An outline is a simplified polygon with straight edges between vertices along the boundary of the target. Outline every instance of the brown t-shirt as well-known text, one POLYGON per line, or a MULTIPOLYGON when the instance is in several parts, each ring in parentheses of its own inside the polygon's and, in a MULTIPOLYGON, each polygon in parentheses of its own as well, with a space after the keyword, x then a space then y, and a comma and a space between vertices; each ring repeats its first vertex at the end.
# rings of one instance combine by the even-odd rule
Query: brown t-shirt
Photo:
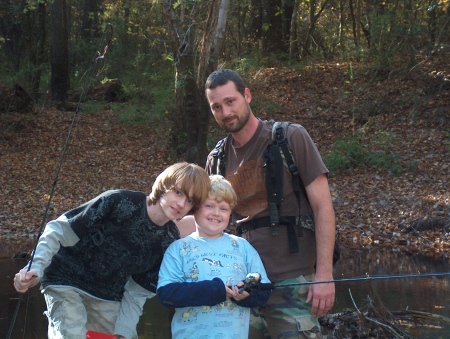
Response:
MULTIPOLYGON (((226 165, 226 177, 231 183, 236 192, 238 199, 238 204, 235 208, 232 218, 232 223, 244 219, 249 220, 269 215, 265 179, 266 171, 263 154, 271 139, 273 121, 260 121, 257 130, 251 139, 243 147, 233 147, 234 139, 230 134, 225 143, 226 165)), ((316 257, 315 235, 313 231, 303 229, 303 237, 298 237, 299 247, 299 253, 289 253, 287 233, 284 226, 280 226, 280 230, 276 236, 272 235, 270 227, 262 227, 242 234, 257 250, 263 261, 270 280, 274 282, 285 279, 313 273, 316 257)), ((303 126, 296 124, 291 124, 287 129, 288 144, 291 149, 303 183, 306 187, 320 175, 328 172, 314 143, 303 126)), ((283 216, 298 216, 298 203, 293 190, 291 176, 288 168, 284 168, 283 174, 284 192, 284 199, 281 207, 283 216)), ((311 207, 302 192, 301 203, 302 215, 311 213, 311 207)), ((206 167, 209 173, 212 160, 212 154, 209 154, 206 167)))

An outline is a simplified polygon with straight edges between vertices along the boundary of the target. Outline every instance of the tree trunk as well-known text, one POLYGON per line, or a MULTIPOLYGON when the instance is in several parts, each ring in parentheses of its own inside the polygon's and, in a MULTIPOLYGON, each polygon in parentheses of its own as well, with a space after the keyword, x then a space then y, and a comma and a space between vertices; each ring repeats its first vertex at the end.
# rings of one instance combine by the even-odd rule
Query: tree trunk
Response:
POLYGON ((45 56, 46 25, 46 8, 45 3, 39 3, 37 9, 37 25, 38 37, 36 49, 36 53, 34 63, 34 71, 31 80, 31 95, 36 101, 39 95, 39 91, 42 69, 41 67, 43 63, 45 56))
POLYGON ((295 1, 295 5, 292 13, 290 29, 290 35, 289 58, 290 62, 293 62, 295 58, 296 59, 297 59, 298 49, 298 33, 297 24, 298 8, 299 6, 297 1, 295 1))
POLYGON ((349 0, 349 5, 350 15, 352 23, 352 30, 354 42, 354 43, 357 48, 359 44, 357 32, 357 20, 355 14, 353 3, 353 0, 349 0))
POLYGON ((255 42, 260 41, 262 33, 263 11, 263 9, 262 0, 251 0, 250 15, 251 19, 251 23, 250 27, 251 27, 249 34, 250 40, 251 41, 255 42))
POLYGON ((85 0, 84 5, 82 16, 81 37, 88 40, 99 35, 100 30, 99 25, 99 20, 98 16, 99 8, 98 0, 85 0))
POLYGON ((291 24, 292 18, 297 1, 293 0, 283 0, 282 23, 282 29, 283 49, 289 50, 290 44, 291 38, 290 40, 291 32, 291 24))
POLYGON ((229 0, 214 0, 209 3, 209 12, 203 39, 198 39, 202 44, 198 69, 195 73, 195 61, 193 45, 190 41, 195 41, 193 23, 182 23, 179 16, 175 14, 171 1, 167 0, 161 1, 167 22, 171 48, 174 55, 176 73, 175 86, 175 109, 171 136, 172 144, 177 146, 179 154, 183 153, 187 161, 205 164, 207 149, 206 141, 208 132, 209 108, 205 105, 206 101, 202 100, 204 84, 207 73, 215 69, 222 50, 228 6, 229 0), (185 31, 183 27, 190 27, 185 31))
POLYGON ((198 132, 197 117, 198 97, 198 93, 193 73, 194 65, 193 50, 186 50, 186 54, 179 57, 175 65, 176 74, 175 83, 175 109, 174 116, 172 120, 174 124, 171 137, 172 145, 177 145, 179 154, 184 153, 187 162, 196 162, 196 144, 198 132))
POLYGON ((197 150, 197 163, 204 164, 208 153, 207 144, 208 129, 210 117, 210 108, 204 96, 204 87, 207 76, 213 71, 217 69, 218 62, 222 54, 223 48, 225 41, 225 33, 227 18, 229 4, 229 0, 221 0, 212 2, 203 37, 200 55, 201 55, 201 62, 199 62, 197 77, 197 87, 199 91, 199 104, 198 125, 199 129, 196 148, 197 150))
MULTIPOLYGON (((21 47, 21 43, 24 34, 27 34, 27 32, 23 32, 22 22, 24 19, 24 14, 17 15, 16 9, 9 3, 2 3, 0 8, 3 10, 0 13, 0 31, 2 34, 2 38, 5 49, 13 65, 15 71, 18 72, 20 71, 21 59, 22 55, 21 54, 22 49, 21 47)), ((24 10, 22 4, 20 7, 20 11, 24 10)))
POLYGON ((414 16, 413 9, 412 0, 404 0, 405 9, 405 21, 407 24, 408 32, 406 37, 407 43, 408 52, 409 56, 409 60, 408 67, 411 68, 416 64, 415 59, 415 53, 413 45, 414 42, 412 33, 414 16))
POLYGON ((283 49, 282 22, 281 17, 283 16, 277 15, 279 10, 282 6, 281 0, 264 0, 263 3, 263 16, 261 41, 261 45, 262 53, 267 55, 270 52, 278 51, 283 49))
POLYGON ((340 50, 343 51, 345 50, 344 31, 344 26, 345 22, 344 17, 345 17, 344 8, 344 2, 343 0, 339 0, 339 26, 338 30, 339 42, 340 50))
MULTIPOLYGON (((175 99, 174 110, 171 114, 171 145, 175 148, 178 155, 185 153, 186 160, 191 161, 191 156, 186 153, 189 147, 197 133, 195 124, 195 120, 192 116, 195 112, 196 94, 192 94, 196 92, 195 80, 193 80, 194 68, 194 61, 193 50, 191 41, 193 34, 193 26, 187 31, 184 30, 183 21, 184 15, 182 9, 178 17, 174 11, 172 1, 166 0, 161 1, 166 19, 168 23, 169 42, 174 58, 175 72, 175 99)), ((184 7, 182 2, 181 7, 184 7)))
POLYGON ((327 5, 329 1, 330 0, 325 0, 322 5, 322 6, 316 14, 317 2, 317 0, 310 0, 309 4, 310 8, 309 7, 310 15, 310 21, 308 31, 303 46, 303 50, 302 57, 305 58, 310 54, 310 50, 312 41, 312 37, 314 32, 316 28, 316 24, 321 14, 327 5))
POLYGON ((430 0, 429 3, 428 9, 429 23, 428 28, 429 26, 429 34, 430 38, 431 46, 434 46, 436 42, 436 37, 437 21, 436 6, 437 8, 436 0, 430 0))
POLYGON ((52 101, 65 101, 67 98, 67 92, 70 88, 69 73, 68 41, 68 30, 66 12, 66 0, 55 0, 51 6, 51 49, 50 53, 51 75, 51 83, 52 101))

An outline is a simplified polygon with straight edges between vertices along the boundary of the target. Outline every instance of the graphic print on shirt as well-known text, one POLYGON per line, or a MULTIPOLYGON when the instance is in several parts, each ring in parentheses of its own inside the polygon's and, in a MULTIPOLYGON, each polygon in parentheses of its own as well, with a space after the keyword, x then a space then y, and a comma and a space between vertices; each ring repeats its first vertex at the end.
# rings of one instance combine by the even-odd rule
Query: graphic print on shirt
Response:
MULTIPOLYGON (((169 248, 170 256, 176 258, 176 264, 173 268, 183 276, 182 282, 210 281, 218 277, 225 285, 234 286, 244 279, 249 272, 263 264, 256 263, 251 259, 256 252, 248 246, 246 241, 233 235, 225 233, 220 238, 210 239, 193 234, 178 241, 171 252, 169 248)), ((234 301, 223 298, 221 303, 176 308, 172 321, 171 328, 173 338, 197 338, 201 339, 212 338, 232 339, 248 337, 248 325, 251 309, 237 305, 234 301)), ((165 279, 164 283, 170 283, 171 279, 165 279)), ((169 271, 171 267, 166 267, 169 271)), ((200 290, 198 293, 204 294, 200 290)), ((224 287, 219 285, 220 289, 224 287)))
POLYGON ((238 198, 238 204, 235 208, 235 212, 242 217, 251 217, 267 209, 267 192, 265 182, 265 175, 264 158, 259 158, 261 159, 248 161, 238 168, 238 169, 230 171, 226 176, 235 190, 238 198))
POLYGON ((233 277, 236 276, 243 276, 244 268, 240 265, 242 254, 239 246, 239 242, 235 239, 229 238, 229 247, 220 253, 210 252, 212 253, 202 252, 202 254, 196 253, 200 250, 198 245, 191 247, 194 245, 188 241, 183 241, 179 251, 179 253, 186 265, 185 278, 189 281, 194 282, 198 281, 200 276, 212 278, 223 275, 224 283, 231 285, 237 283, 233 277))
POLYGON ((231 243, 233 250, 234 251, 240 252, 239 251, 239 244, 237 240, 233 239, 232 239, 231 243))
POLYGON ((198 310, 194 308, 190 307, 188 311, 182 313, 182 320, 185 321, 197 320, 197 318, 198 310))
POLYGON ((117 204, 115 209, 113 211, 112 216, 116 218, 118 222, 122 222, 131 218, 131 216, 138 207, 130 201, 128 200, 123 199, 117 204))
POLYGON ((189 278, 194 282, 198 281, 199 272, 198 267, 196 262, 194 262, 192 267, 189 271, 189 278))
POLYGON ((221 264, 220 260, 215 260, 207 258, 203 258, 202 261, 208 263, 211 269, 211 273, 220 272, 219 266, 220 267, 225 267, 221 264))
POLYGON ((191 253, 193 253, 198 252, 199 248, 200 247, 196 246, 193 248, 191 248, 189 244, 187 242, 183 242, 183 247, 180 251, 180 256, 184 257, 185 256, 191 253))

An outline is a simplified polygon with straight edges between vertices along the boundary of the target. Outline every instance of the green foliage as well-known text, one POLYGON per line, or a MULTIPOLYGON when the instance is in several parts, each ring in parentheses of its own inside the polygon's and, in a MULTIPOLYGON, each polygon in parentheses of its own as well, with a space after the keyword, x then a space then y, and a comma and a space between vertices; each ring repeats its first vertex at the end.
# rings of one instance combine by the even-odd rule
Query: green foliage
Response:
MULTIPOLYGON (((403 169, 395 152, 391 149, 390 145, 394 142, 394 135, 385 131, 384 131, 367 136, 360 132, 355 135, 346 136, 337 140, 334 147, 329 154, 324 157, 324 161, 331 172, 337 172, 353 168, 372 167, 379 169, 383 168, 389 170, 394 175, 398 175, 403 169)), ((408 170, 414 170, 414 164, 408 164, 408 170)))
POLYGON ((257 70, 261 68, 272 67, 276 67, 282 64, 289 62, 289 55, 283 51, 279 51, 270 53, 266 53, 259 48, 255 46, 248 55, 243 56, 239 56, 233 59, 226 61, 226 67, 231 68, 242 74, 248 73, 257 70))
POLYGON ((125 124, 146 123, 146 124, 156 120, 158 117, 154 115, 150 107, 134 99, 129 102, 123 103, 115 103, 111 105, 111 109, 118 115, 120 121, 125 124))
POLYGON ((88 100, 80 105, 81 109, 83 113, 95 114, 102 111, 111 109, 108 103, 102 101, 90 100, 88 98, 88 100))
POLYGON ((324 157, 324 161, 327 166, 331 171, 342 170, 361 166, 368 153, 367 147, 361 141, 360 135, 350 136, 346 136, 342 138, 337 140, 333 149, 330 154, 324 157))
POLYGON ((217 142, 226 136, 226 134, 224 131, 220 130, 216 130, 215 133, 209 133, 207 137, 207 148, 208 150, 212 150, 215 146, 217 142))
POLYGON ((277 120, 277 114, 281 114, 285 112, 285 108, 278 103, 274 101, 270 101, 266 99, 259 97, 255 97, 255 101, 254 99, 251 104, 252 109, 258 116, 262 114, 266 115, 271 119, 277 120))
POLYGON ((241 74, 249 73, 250 72, 259 68, 259 66, 261 63, 262 59, 261 55, 259 55, 255 58, 249 57, 238 57, 228 63, 227 68, 230 68, 241 74))
MULTIPOLYGON (((10 59, 5 57, 4 53, 0 53, 0 70, 1 78, 2 78, 1 82, 6 85, 11 85, 14 81, 13 79, 15 75, 14 68, 12 63, 10 59)), ((1 45, 0 47, 0 52, 3 52, 1 45)))
POLYGON ((112 110, 116 112, 119 116, 120 120, 126 123, 154 123, 164 117, 170 109, 173 101, 173 77, 170 72, 161 71, 160 73, 154 73, 150 72, 138 73, 130 72, 124 82, 124 88, 125 96, 132 99, 124 103, 112 104, 112 110))
POLYGON ((388 68, 391 62, 391 57, 396 51, 397 44, 396 39, 400 38, 397 34, 396 18, 390 13, 382 15, 372 15, 371 18, 370 35, 371 33, 370 49, 372 56, 374 56, 378 63, 379 67, 388 68))

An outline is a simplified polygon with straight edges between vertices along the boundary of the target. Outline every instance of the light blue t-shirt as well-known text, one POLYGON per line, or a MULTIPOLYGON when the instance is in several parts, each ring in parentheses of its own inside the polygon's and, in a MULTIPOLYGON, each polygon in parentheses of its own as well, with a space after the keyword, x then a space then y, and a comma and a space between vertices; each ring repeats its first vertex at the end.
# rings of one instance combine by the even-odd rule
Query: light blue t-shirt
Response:
MULTIPOLYGON (((218 277, 226 284, 235 285, 244 279, 248 273, 261 273, 261 283, 269 283, 263 264, 258 254, 251 244, 243 238, 225 233, 221 237, 214 239, 199 237, 196 233, 192 234, 171 244, 165 254, 159 275, 158 288, 174 282, 194 282, 208 280, 218 277)), ((209 338, 232 339, 248 339, 250 309, 238 306, 229 299, 224 302, 213 306, 188 307, 176 308, 171 326, 173 339, 209 338)))

